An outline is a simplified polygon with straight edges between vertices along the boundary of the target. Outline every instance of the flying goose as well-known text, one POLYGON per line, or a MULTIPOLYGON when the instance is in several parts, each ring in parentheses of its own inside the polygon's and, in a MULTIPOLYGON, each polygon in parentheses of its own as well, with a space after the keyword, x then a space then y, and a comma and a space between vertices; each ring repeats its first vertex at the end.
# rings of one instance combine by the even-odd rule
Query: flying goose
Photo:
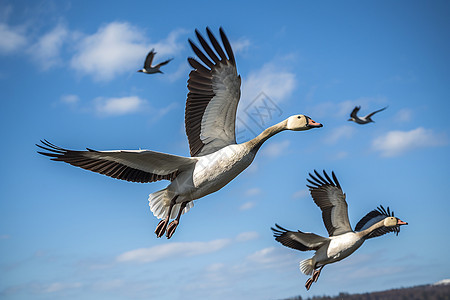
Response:
POLYGON ((172 181, 167 187, 148 196, 149 206, 155 217, 162 219, 155 229, 156 237, 161 237, 167 229, 166 237, 170 239, 178 225, 182 214, 187 212, 193 205, 193 200, 201 198, 222 188, 250 165, 262 144, 270 137, 284 130, 302 131, 323 126, 302 114, 294 115, 281 122, 270 127, 251 140, 240 144, 236 144, 235 131, 236 112, 240 96, 241 79, 237 72, 235 60, 230 44, 222 28, 219 29, 224 50, 208 27, 206 30, 213 49, 196 29, 195 33, 204 51, 202 51, 189 39, 190 45, 202 63, 189 56, 188 61, 193 68, 189 75, 188 86, 189 92, 187 97, 185 113, 185 126, 190 148, 191 157, 184 157, 147 150, 130 150, 98 151, 87 148, 87 151, 77 151, 61 148, 45 140, 41 141, 42 145, 36 145, 48 152, 38 152, 49 157, 56 161, 62 161, 72 165, 119 179, 144 183, 165 180, 172 181), (175 219, 169 225, 169 219, 175 219))
POLYGON ((302 251, 316 250, 315 255, 311 258, 300 261, 300 270, 307 275, 312 275, 306 282, 305 286, 308 291, 312 284, 317 281, 321 271, 325 265, 339 261, 350 255, 355 251, 363 244, 365 240, 383 235, 389 232, 394 232, 398 235, 400 231, 400 226, 409 224, 395 217, 393 211, 380 205, 377 209, 371 211, 362 218, 357 224, 354 231, 351 228, 348 217, 346 197, 333 171, 332 174, 332 180, 324 170, 324 178, 314 169, 315 176, 309 173, 311 179, 306 179, 311 185, 307 185, 310 191, 312 197, 317 206, 322 210, 322 218, 325 226, 329 234, 329 238, 310 233, 299 231, 290 231, 276 224, 276 228, 271 228, 274 234, 276 240, 285 246, 302 251))
POLYGON ((142 72, 147 74, 162 73, 164 72, 160 71, 160 67, 169 63, 174 58, 169 59, 158 64, 154 66, 151 66, 153 60, 156 53, 156 51, 155 53, 153 48, 148 54, 144 63, 144 67, 136 72, 142 72))
POLYGON ((387 106, 379 110, 373 112, 363 117, 358 117, 357 114, 361 107, 359 106, 355 106, 355 107, 351 113, 350 116, 351 118, 347 120, 350 121, 354 121, 355 123, 362 124, 366 124, 372 122, 374 122, 371 118, 373 115, 386 109, 387 107, 387 106))

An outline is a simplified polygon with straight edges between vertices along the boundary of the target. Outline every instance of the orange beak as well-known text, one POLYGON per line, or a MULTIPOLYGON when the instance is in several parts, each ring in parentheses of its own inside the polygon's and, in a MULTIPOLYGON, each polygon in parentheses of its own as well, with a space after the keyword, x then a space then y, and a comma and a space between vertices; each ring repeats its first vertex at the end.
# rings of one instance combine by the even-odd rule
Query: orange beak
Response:
POLYGON ((398 218, 397 225, 408 225, 408 223, 403 221, 399 219, 398 218))
POLYGON ((308 119, 307 117, 308 121, 307 126, 310 127, 315 127, 319 128, 324 126, 323 125, 319 123, 316 122, 308 117, 308 119))

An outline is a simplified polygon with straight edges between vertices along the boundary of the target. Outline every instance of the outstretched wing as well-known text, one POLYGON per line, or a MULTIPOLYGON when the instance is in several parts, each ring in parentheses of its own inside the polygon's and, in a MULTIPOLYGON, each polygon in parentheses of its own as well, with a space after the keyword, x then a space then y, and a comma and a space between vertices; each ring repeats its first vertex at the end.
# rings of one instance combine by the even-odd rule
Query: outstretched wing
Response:
POLYGON ((169 59, 160 63, 155 66, 155 68, 157 68, 167 64, 174 59, 172 58, 169 59))
POLYGON ((314 172, 316 177, 310 173, 309 174, 312 180, 308 179, 306 180, 313 186, 307 185, 310 191, 312 197, 317 206, 322 210, 322 217, 326 228, 330 236, 336 236, 348 232, 352 232, 352 230, 348 218, 347 204, 345 200, 345 196, 337 179, 333 171, 332 173, 333 181, 324 170, 323 172, 325 177, 324 179, 315 169, 314 172))
POLYGON ((144 63, 144 68, 147 69, 151 68, 151 65, 154 57, 156 53, 156 51, 155 53, 153 48, 148 54, 144 63))
POLYGON ((385 107, 379 110, 373 112, 367 115, 365 118, 369 118, 375 114, 384 110, 388 108, 388 106, 385 107))
POLYGON ((276 228, 271 228, 274 234, 275 239, 279 242, 285 246, 302 251, 316 250, 318 249, 330 241, 330 239, 311 233, 305 233, 300 231, 294 232, 295 231, 290 231, 282 227, 275 223, 276 228))
MULTIPOLYGON (((377 209, 373 210, 368 213, 359 221, 355 227, 355 231, 361 231, 366 229, 382 220, 383 220, 387 217, 394 217, 394 212, 390 210, 388 206, 386 210, 381 204, 377 209)), ((385 234, 390 232, 394 232, 398 235, 400 231, 400 226, 388 227, 383 226, 373 231, 366 237, 367 239, 377 237, 385 234)))
POLYGON ((115 151, 97 151, 90 149, 86 151, 77 151, 61 148, 45 140, 41 144, 36 146, 49 152, 37 152, 43 155, 51 157, 55 161, 62 161, 81 168, 109 176, 114 178, 128 181, 146 183, 161 180, 174 180, 178 173, 191 167, 197 160, 195 159, 146 150, 126 151, 121 150, 115 151))
POLYGON ((357 114, 361 107, 359 106, 355 106, 355 107, 351 113, 350 116, 352 118, 356 118, 354 119, 358 118, 357 115, 357 114))
POLYGON ((240 97, 240 91, 241 79, 237 72, 234 56, 229 42, 222 28, 220 28, 220 34, 225 52, 208 27, 207 34, 215 52, 197 30, 195 32, 203 51, 198 48, 190 39, 189 42, 193 50, 203 64, 193 58, 188 58, 189 64, 194 68, 189 75, 188 86, 189 92, 187 97, 185 113, 185 125, 190 147, 191 156, 200 156, 212 153, 228 145, 236 143, 235 130, 236 111, 240 97))

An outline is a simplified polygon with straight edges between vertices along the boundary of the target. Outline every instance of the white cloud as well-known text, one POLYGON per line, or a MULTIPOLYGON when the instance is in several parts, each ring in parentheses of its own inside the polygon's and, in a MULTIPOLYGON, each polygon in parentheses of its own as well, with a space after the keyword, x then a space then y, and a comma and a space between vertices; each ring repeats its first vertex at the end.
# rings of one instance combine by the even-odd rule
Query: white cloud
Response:
POLYGON ((68 94, 66 95, 62 95, 60 99, 61 102, 68 105, 74 105, 78 103, 79 103, 80 99, 79 96, 72 94, 68 94))
POLYGON ((245 38, 240 38, 240 39, 233 41, 230 42, 234 53, 243 52, 247 50, 250 46, 250 40, 245 38))
POLYGON ((94 100, 95 110, 98 114, 103 115, 121 115, 138 112, 143 110, 147 108, 147 101, 140 98, 136 96, 128 96, 130 97, 112 98, 105 98, 99 97, 94 100))
POLYGON ((270 143, 261 150, 261 155, 263 155, 271 157, 275 157, 279 156, 284 152, 286 151, 290 144, 290 140, 283 140, 285 141, 277 142, 272 142, 270 143))
POLYGON ((113 22, 100 28, 96 33, 84 37, 79 41, 78 52, 71 60, 71 67, 82 73, 92 75, 96 80, 105 81, 110 80, 120 73, 128 72, 143 64, 138 62, 145 59, 145 53, 149 50, 145 43, 145 37, 143 32, 139 29, 127 23, 113 22))
POLYGON ((149 44, 148 48, 154 48, 158 55, 162 56, 173 55, 181 51, 184 47, 184 42, 178 42, 179 37, 187 33, 188 33, 188 31, 184 29, 176 29, 169 33, 168 37, 165 39, 158 42, 152 43, 149 44))
POLYGON ((239 207, 239 210, 243 211, 248 210, 254 207, 255 206, 255 202, 249 201, 251 202, 247 202, 243 204, 239 207))
POLYGON ((260 236, 259 235, 257 232, 243 232, 236 237, 236 241, 240 242, 244 242, 256 239, 260 236))
POLYGON ((272 247, 268 247, 255 252, 247 257, 247 261, 261 265, 268 265, 277 264, 280 260, 281 262, 280 255, 281 257, 280 249, 278 248, 272 247))
POLYGON ((343 159, 347 157, 349 153, 345 151, 341 151, 334 153, 332 156, 332 158, 338 160, 343 159))
POLYGON ((448 140, 445 135, 438 135, 431 130, 420 127, 416 129, 408 131, 391 131, 373 140, 372 144, 374 149, 381 152, 381 155, 385 157, 390 157, 399 155, 409 150, 420 148, 440 146, 447 144, 448 140))
POLYGON ((307 109, 310 111, 310 115, 316 118, 320 118, 326 116, 333 116, 334 118, 341 119, 345 117, 349 118, 351 113, 355 106, 361 106, 361 111, 357 114, 364 116, 377 109, 379 109, 381 104, 384 104, 388 101, 383 97, 361 97, 354 100, 347 100, 339 102, 331 101, 319 103, 307 109))
POLYGON ((128 23, 114 22, 104 25, 95 33, 91 35, 85 36, 80 39, 76 55, 72 59, 70 64, 72 68, 83 74, 87 74, 93 76, 95 80, 102 81, 107 81, 112 79, 119 74, 135 71, 141 67, 148 52, 151 48, 155 48, 157 55, 154 60, 157 62, 159 58, 177 53, 183 48, 182 44, 177 42, 179 36, 185 32, 184 30, 175 30, 169 33, 168 37, 160 41, 149 43, 144 33, 140 28, 133 26, 128 23))
POLYGON ((399 122, 408 122, 412 119, 413 113, 411 109, 405 108, 398 111, 398 112, 395 116, 395 120, 399 122))
POLYGON ((259 188, 251 188, 247 190, 246 189, 245 195, 248 196, 255 196, 261 193, 261 189, 259 188))
POLYGON ((332 129, 331 133, 323 140, 327 144, 336 144, 338 141, 351 138, 355 132, 357 130, 353 127, 348 125, 343 125, 339 127, 337 127, 332 129))
POLYGON ((27 42, 27 40, 23 32, 23 30, 19 29, 14 29, 10 27, 10 26, 6 24, 0 23, 0 53, 5 54, 9 54, 14 52, 25 46, 27 42))
POLYGON ((232 243, 230 239, 218 239, 207 242, 180 242, 160 245, 148 248, 142 248, 129 251, 117 256, 116 261, 121 262, 138 262, 145 263, 157 261, 175 257, 179 258, 205 254, 218 251, 232 243))
POLYGON ((60 52, 63 44, 66 40, 69 35, 69 32, 64 25, 59 24, 51 31, 44 35, 27 51, 33 59, 37 61, 41 65, 44 70, 46 70, 56 65, 61 64, 60 52))
POLYGON ((38 292, 43 293, 53 293, 62 291, 70 289, 74 289, 81 288, 83 285, 79 282, 67 283, 56 282, 49 284, 50 285, 36 287, 38 292))
POLYGON ((290 96, 295 88, 296 84, 295 74, 281 69, 279 64, 273 63, 267 63, 258 70, 249 73, 247 77, 243 79, 242 86, 242 97, 239 106, 245 109, 241 109, 238 111, 238 115, 243 121, 247 120, 247 116, 244 111, 247 106, 251 104, 251 102, 263 92, 274 102, 278 104, 290 96))
POLYGON ((296 192, 291 196, 294 198, 303 198, 308 196, 309 194, 309 190, 307 189, 304 189, 300 190, 296 192))

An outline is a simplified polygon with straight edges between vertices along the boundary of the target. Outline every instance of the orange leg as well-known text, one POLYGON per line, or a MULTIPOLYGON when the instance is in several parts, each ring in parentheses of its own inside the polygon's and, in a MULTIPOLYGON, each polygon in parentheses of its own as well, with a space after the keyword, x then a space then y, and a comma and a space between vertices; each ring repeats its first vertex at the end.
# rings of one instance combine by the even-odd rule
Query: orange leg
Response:
POLYGON ((187 204, 187 202, 183 202, 181 205, 180 209, 177 216, 175 220, 172 221, 169 225, 167 229, 166 237, 169 239, 171 238, 174 233, 176 229, 179 224, 180 219, 182 212, 186 206, 187 204))
POLYGON ((176 200, 178 196, 175 196, 171 201, 167 215, 165 219, 160 221, 157 226, 155 230, 155 233, 157 236, 159 238, 163 236, 166 230, 167 225, 169 222, 172 209, 175 204, 175 200, 176 200))

